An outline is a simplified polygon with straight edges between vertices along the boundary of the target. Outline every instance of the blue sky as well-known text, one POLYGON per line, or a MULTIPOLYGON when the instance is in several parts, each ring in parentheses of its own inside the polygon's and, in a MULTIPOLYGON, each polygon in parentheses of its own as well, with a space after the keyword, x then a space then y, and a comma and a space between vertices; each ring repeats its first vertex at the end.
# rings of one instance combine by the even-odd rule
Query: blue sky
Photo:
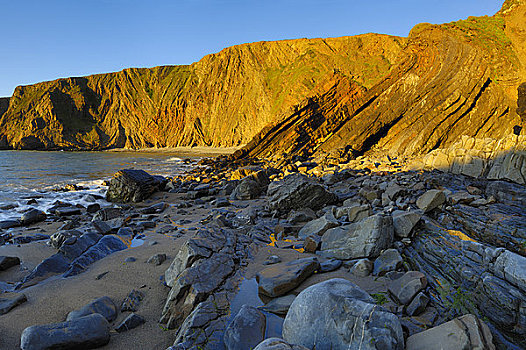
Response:
POLYGON ((120 70, 129 67, 149 67, 161 65, 188 64, 231 45, 264 40, 342 36, 373 32, 405 36, 414 25, 421 22, 442 23, 472 16, 491 15, 500 10, 503 0, 377 0, 373 1, 341 0, 159 0, 142 1, 130 0, 37 0, 0 0, 1 17, 0 26, 0 96, 10 96, 17 85, 23 85, 70 76, 79 76, 120 70))

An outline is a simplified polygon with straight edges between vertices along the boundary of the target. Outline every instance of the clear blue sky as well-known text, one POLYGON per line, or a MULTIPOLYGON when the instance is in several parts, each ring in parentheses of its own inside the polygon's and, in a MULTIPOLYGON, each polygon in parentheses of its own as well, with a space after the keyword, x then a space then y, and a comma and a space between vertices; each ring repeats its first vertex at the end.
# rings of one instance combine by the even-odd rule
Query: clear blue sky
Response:
POLYGON ((503 0, 305 0, 151 0, 147 1, 125 0, 0 0, 0 96, 10 96, 17 85, 23 85, 70 76, 79 76, 120 70, 129 67, 149 67, 163 65, 188 64, 231 45, 264 40, 342 36, 373 32, 405 36, 414 25, 421 22, 442 23, 472 16, 491 15, 500 10, 503 0))

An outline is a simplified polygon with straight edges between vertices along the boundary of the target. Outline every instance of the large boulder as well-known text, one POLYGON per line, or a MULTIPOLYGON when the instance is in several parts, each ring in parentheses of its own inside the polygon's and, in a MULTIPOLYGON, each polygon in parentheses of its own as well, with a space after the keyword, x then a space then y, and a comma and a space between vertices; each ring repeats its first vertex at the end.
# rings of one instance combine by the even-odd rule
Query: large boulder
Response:
POLYGON ((454 350, 474 349, 487 350, 493 350, 495 347, 492 342, 492 335, 488 326, 473 315, 468 314, 422 332, 410 336, 407 340, 407 350, 418 350, 422 349, 431 350, 439 350, 443 349, 454 350))
POLYGON ((381 251, 390 247, 393 241, 394 231, 391 217, 378 214, 361 221, 351 224, 333 228, 326 231, 322 238, 321 250, 323 255, 327 257, 341 259, 351 259, 369 257, 377 257, 381 251))
POLYGON ((299 294, 292 304, 283 324, 283 339, 289 343, 302 345, 308 348, 340 350, 357 349, 367 350, 386 349, 392 349, 399 350, 404 349, 404 341, 402 329, 399 320, 395 315, 376 305, 372 297, 352 282, 342 279, 332 279, 307 288, 299 294))
POLYGON ((266 318, 262 312, 255 308, 248 305, 243 305, 225 331, 224 342, 227 350, 242 350, 254 348, 257 345, 265 338, 266 318))
POLYGON ((285 177, 282 181, 273 182, 268 186, 267 195, 268 195, 269 209, 284 213, 292 209, 309 208, 316 210, 320 209, 337 200, 337 196, 326 189, 323 185, 312 179, 300 174, 295 174, 285 177))
POLYGON ((256 278, 259 285, 258 290, 261 294, 271 297, 276 297, 284 294, 295 288, 316 271, 320 268, 319 261, 315 258, 304 258, 301 259, 285 263, 276 264, 266 268, 257 274, 256 278))
POLYGON ((31 326, 27 328, 22 332, 21 339, 21 350, 27 350, 76 349, 93 349, 107 344, 110 339, 110 326, 107 320, 101 315, 96 313, 73 320, 55 324, 31 326))
POLYGON ((29 211, 25 212, 22 216, 19 222, 23 225, 29 225, 40 222, 45 220, 47 216, 43 211, 36 209, 30 209, 29 211))
POLYGON ((155 192, 162 189, 166 181, 165 179, 159 176, 153 176, 142 170, 125 169, 117 172, 110 181, 106 195, 106 199, 111 202, 117 202, 121 203, 132 202, 139 202, 150 197, 155 192))

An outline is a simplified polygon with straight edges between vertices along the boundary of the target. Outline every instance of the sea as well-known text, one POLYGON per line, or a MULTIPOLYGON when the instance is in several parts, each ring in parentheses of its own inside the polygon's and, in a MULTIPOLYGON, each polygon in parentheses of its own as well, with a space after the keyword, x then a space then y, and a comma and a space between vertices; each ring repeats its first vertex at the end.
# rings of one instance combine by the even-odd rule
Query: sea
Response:
POLYGON ((199 158, 190 154, 185 154, 154 152, 109 152, 15 151, 0 151, 0 221, 17 218, 30 208, 35 208, 46 211, 58 200, 76 205, 80 204, 85 206, 92 203, 94 197, 100 202, 105 202, 99 198, 105 195, 107 188, 103 183, 111 178, 114 173, 121 169, 142 169, 153 175, 174 176, 182 173, 194 167, 199 158), (84 189, 78 191, 58 192, 53 190, 69 184, 81 185, 84 189), (87 196, 91 194, 96 196, 87 196))

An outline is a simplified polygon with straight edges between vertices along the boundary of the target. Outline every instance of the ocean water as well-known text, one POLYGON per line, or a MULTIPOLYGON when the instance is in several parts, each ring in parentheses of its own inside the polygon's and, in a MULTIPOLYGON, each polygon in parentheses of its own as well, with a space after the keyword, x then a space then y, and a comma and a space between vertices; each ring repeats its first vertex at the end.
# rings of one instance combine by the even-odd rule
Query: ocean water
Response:
POLYGON ((199 158, 186 154, 184 158, 191 158, 190 162, 183 160, 183 155, 173 153, 127 152, 49 152, 27 151, 0 151, 0 208, 9 205, 16 206, 12 209, 0 209, 0 220, 4 220, 21 216, 22 212, 31 207, 45 210, 51 207, 56 200, 85 205, 89 204, 86 196, 90 194, 105 195, 106 187, 102 185, 103 181, 110 179, 115 172, 125 168, 142 169, 153 175, 173 176, 193 167, 199 158), (86 190, 67 192, 56 192, 51 190, 67 184, 76 184, 87 188, 86 190), (37 203, 27 204, 30 199, 35 199, 37 203))

